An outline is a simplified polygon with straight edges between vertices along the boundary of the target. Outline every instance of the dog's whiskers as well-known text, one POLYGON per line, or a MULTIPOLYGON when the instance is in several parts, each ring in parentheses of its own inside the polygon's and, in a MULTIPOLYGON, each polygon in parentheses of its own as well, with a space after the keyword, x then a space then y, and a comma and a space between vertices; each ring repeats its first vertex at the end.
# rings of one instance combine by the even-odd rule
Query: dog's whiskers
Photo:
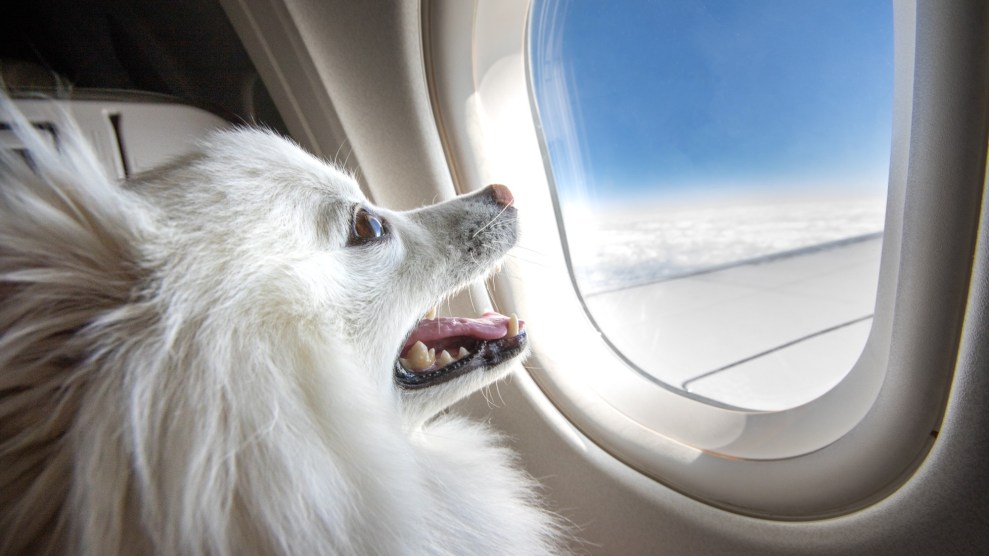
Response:
MULTIPOLYGON (((348 152, 343 164, 346 167, 349 162, 349 160, 353 153, 353 148, 349 146, 348 151, 348 152)), ((349 140, 345 142, 346 143, 350 142, 349 141, 349 140)), ((358 173, 360 171, 359 167, 358 169, 358 173)))
POLYGON ((541 365, 529 363, 524 363, 523 366, 526 370, 531 371, 541 371, 546 370, 541 365))
MULTIPOLYGON (((497 393, 501 408, 506 406, 505 401, 501 392, 500 387, 501 381, 499 381, 494 383, 495 391, 497 393)), ((511 380, 511 375, 507 375, 506 380, 511 380)))
POLYGON ((341 151, 347 144, 350 140, 345 139, 338 147, 337 151, 334 153, 333 160, 334 165, 339 166, 344 166, 339 163, 339 156, 341 151))
POLYGON ((503 207, 501 211, 497 214, 486 224, 478 229, 471 237, 472 240, 474 238, 484 230, 489 227, 496 222, 501 215, 510 207, 514 204, 510 202, 505 206, 503 207))
POLYGON ((474 302, 472 295, 472 288, 467 288, 467 294, 473 311, 476 312, 477 310, 476 304, 474 302))
POLYGON ((526 251, 538 255, 545 255, 545 253, 541 251, 519 244, 514 247, 513 251, 526 251))
POLYGON ((521 263, 529 264, 538 266, 543 267, 547 267, 549 266, 546 262, 518 255, 518 254, 511 253, 507 256, 514 259, 521 263))

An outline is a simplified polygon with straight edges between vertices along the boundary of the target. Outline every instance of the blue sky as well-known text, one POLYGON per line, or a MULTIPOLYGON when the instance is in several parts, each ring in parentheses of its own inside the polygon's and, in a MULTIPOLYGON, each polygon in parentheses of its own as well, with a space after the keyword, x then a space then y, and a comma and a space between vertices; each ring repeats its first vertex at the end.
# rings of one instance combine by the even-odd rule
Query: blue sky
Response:
POLYGON ((691 191, 784 187, 818 193, 825 189, 878 193, 883 190, 888 166, 892 88, 892 9, 889 0, 735 0, 642 0, 617 2, 578 0, 537 3, 533 20, 533 74, 537 101, 558 188, 562 196, 587 195, 594 199, 661 196, 691 191))

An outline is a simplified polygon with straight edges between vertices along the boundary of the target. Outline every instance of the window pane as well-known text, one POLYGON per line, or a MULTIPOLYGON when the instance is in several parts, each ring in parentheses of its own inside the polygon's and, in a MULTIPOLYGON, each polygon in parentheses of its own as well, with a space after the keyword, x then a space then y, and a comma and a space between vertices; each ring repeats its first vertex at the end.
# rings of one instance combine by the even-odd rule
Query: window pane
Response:
POLYGON ((782 409, 812 400, 837 383, 856 361, 870 328, 877 282, 890 144, 892 84, 892 9, 887 1, 656 1, 610 3, 543 0, 535 3, 531 30, 533 88, 570 252, 572 271, 590 314, 610 343, 638 370, 667 385, 726 404, 754 409, 782 409))

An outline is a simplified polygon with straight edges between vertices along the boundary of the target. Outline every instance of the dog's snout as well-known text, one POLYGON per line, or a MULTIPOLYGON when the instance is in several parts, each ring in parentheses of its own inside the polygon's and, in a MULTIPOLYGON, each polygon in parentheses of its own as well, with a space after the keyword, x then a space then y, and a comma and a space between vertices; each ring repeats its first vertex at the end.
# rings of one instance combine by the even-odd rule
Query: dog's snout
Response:
POLYGON ((466 275, 474 277, 486 270, 485 265, 491 264, 505 255, 516 243, 518 234, 517 213, 514 206, 514 197, 508 187, 500 184, 492 184, 472 193, 442 203, 409 212, 412 222, 426 233, 431 245, 422 247, 425 251, 443 253, 443 263, 449 263, 457 281, 463 280, 466 275))
POLYGON ((511 192, 507 186, 499 184, 492 184, 485 188, 484 192, 499 205, 505 207, 509 206, 514 202, 514 198, 511 192))

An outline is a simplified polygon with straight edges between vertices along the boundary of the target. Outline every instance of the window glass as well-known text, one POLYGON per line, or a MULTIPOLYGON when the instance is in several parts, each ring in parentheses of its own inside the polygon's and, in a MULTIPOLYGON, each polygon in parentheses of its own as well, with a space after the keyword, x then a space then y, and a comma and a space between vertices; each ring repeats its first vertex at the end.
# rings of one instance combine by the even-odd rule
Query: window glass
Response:
POLYGON ((841 380, 859 356, 870 328, 877 284, 890 146, 892 83, 892 7, 886 1, 648 0, 616 3, 538 0, 533 7, 530 35, 532 88, 569 250, 573 278, 591 317, 609 343, 635 369, 664 384, 719 403, 751 409, 779 410, 814 400, 841 380))

